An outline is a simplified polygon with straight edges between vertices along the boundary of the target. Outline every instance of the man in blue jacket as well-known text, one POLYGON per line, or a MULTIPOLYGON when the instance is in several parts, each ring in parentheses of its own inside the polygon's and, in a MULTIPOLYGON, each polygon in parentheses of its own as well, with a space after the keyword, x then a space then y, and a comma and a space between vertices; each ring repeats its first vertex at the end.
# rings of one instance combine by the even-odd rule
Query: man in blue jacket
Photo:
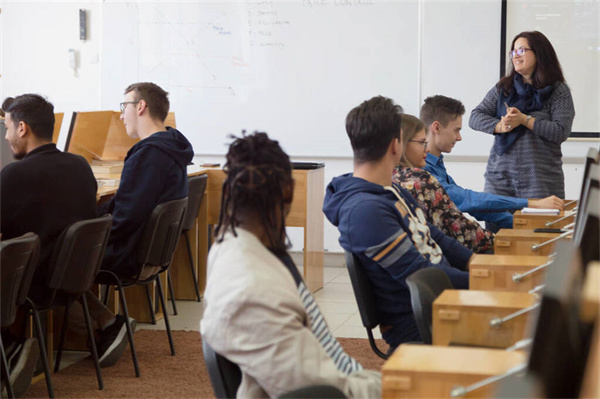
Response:
MULTIPOLYGON (((143 82, 130 85, 125 91, 125 101, 121 103, 121 114, 128 136, 141 139, 127 152, 118 190, 111 201, 100 206, 98 210, 98 214, 111 213, 113 217, 113 223, 103 262, 102 269, 112 271, 122 277, 135 278, 137 273, 136 250, 146 224, 154 208, 160 203, 188 196, 187 165, 191 162, 194 154, 191 144, 178 130, 164 125, 169 109, 168 93, 154 83, 143 82)), ((121 356, 127 345, 125 319, 120 315, 116 316, 92 295, 88 295, 91 314, 101 329, 99 347, 100 364, 104 367, 114 364, 121 356)))
POLYGON ((346 128, 354 154, 354 172, 334 178, 327 188, 323 209, 326 216, 340 231, 340 243, 343 248, 359 257, 373 286, 376 299, 376 306, 382 317, 381 329, 383 337, 392 349, 404 342, 421 340, 412 312, 410 296, 405 279, 414 272, 425 267, 438 267, 447 273, 455 288, 468 288, 468 264, 473 253, 453 239, 446 236, 437 228, 427 223, 423 212, 414 199, 406 190, 392 183, 392 174, 402 155, 401 126, 402 108, 389 99, 379 96, 364 102, 350 111, 346 118, 346 128))
POLYGON ((427 126, 428 151, 425 169, 431 173, 437 179, 447 192, 451 199, 462 212, 467 212, 477 219, 493 224, 487 227, 496 232, 500 228, 513 228, 513 216, 511 212, 525 207, 563 209, 563 202, 560 198, 553 196, 538 200, 510 197, 470 190, 459 186, 447 172, 443 160, 443 153, 450 153, 457 141, 461 141, 462 117, 465 111, 463 104, 458 100, 439 95, 426 98, 420 112, 420 117, 427 126))

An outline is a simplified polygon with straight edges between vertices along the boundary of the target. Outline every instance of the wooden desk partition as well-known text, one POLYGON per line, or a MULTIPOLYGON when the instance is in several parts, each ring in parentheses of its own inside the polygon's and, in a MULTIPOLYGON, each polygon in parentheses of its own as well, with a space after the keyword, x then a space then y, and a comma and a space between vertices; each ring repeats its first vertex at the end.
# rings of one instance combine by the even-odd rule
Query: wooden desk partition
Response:
MULTIPOLYGON (((95 111, 91 112, 78 112, 75 117, 72 130, 69 137, 67 151, 81 155, 91 163, 92 159, 108 160, 106 161, 117 160, 122 161, 131 147, 140 140, 137 138, 132 138, 127 135, 123 122, 120 118, 120 112, 114 111, 95 111)), ((170 112, 165 125, 175 127, 175 118, 174 113, 170 112)))
POLYGON ((513 229, 527 229, 531 230, 539 228, 562 228, 565 226, 574 222, 574 217, 572 216, 565 219, 550 226, 546 226, 546 223, 562 218, 567 215, 572 215, 573 211, 562 211, 556 216, 529 214, 523 214, 520 209, 513 214, 513 229))
POLYGON ((469 266, 469 286, 470 290, 489 291, 507 291, 526 292, 543 283, 545 275, 545 271, 541 270, 525 277, 521 280, 517 282, 513 281, 513 276, 517 273, 523 273, 548 262, 551 258, 544 256, 525 256, 503 255, 485 255, 477 254, 473 258, 469 266))
POLYGON ((497 292, 458 290, 445 290, 433 303, 433 345, 447 345, 451 344, 501 348, 509 347, 525 337, 525 329, 530 312, 507 321, 498 327, 490 327, 491 319, 504 317, 533 305, 536 301, 536 297, 530 294, 518 292, 497 292))
POLYGON ((52 141, 55 145, 57 143, 61 128, 64 116, 64 113, 55 113, 55 121, 52 139, 52 141))
POLYGON ((585 322, 598 322, 600 319, 600 262, 591 262, 587 267, 581 301, 581 306, 580 313, 581 319, 585 322))
MULTIPOLYGON (((496 235, 494 242, 494 254, 499 255, 516 255, 543 256, 547 256, 553 253, 556 242, 548 244, 536 250, 532 249, 533 244, 539 244, 560 236, 556 233, 536 233, 532 230, 518 229, 501 229, 496 235)), ((564 239, 570 239, 569 237, 564 239)))
MULTIPOLYGON (((520 352, 508 352, 498 349, 448 347, 402 344, 386 362, 382 369, 382 398, 450 398, 450 391, 458 386, 466 387, 489 377, 502 374, 515 367, 525 363, 526 355, 520 352)), ((471 398, 479 397, 484 398, 492 397, 496 384, 492 384, 469 393, 466 397, 471 398)))

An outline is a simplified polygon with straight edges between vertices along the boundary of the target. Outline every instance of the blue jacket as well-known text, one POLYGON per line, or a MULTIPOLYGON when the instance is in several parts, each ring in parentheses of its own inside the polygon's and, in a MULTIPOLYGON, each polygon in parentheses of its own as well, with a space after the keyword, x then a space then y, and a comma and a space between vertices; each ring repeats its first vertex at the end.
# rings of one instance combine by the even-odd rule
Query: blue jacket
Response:
POLYGON ((436 227, 427 223, 423 212, 411 195, 401 187, 394 185, 403 202, 391 191, 377 184, 347 174, 333 179, 327 188, 323 209, 326 216, 331 223, 338 227, 340 234, 339 242, 344 249, 357 255, 362 262, 373 286, 376 299, 376 305, 382 317, 382 325, 395 326, 402 326, 403 335, 402 342, 420 339, 412 313, 410 295, 404 279, 421 268, 435 266, 444 270, 456 288, 468 288, 468 274, 465 270, 472 253, 456 241, 446 236, 436 227))
POLYGON ((462 212, 467 212, 477 219, 493 223, 502 228, 512 228, 513 224, 513 217, 511 213, 507 212, 522 209, 528 205, 528 199, 510 197, 475 191, 461 187, 448 175, 443 160, 443 154, 439 158, 429 153, 428 152, 426 160, 426 165, 424 169, 434 175, 447 192, 451 199, 462 212))
POLYGON ((135 144, 127 153, 118 190, 112 200, 99 208, 99 215, 108 212, 113 214, 113 224, 103 262, 102 268, 126 277, 132 277, 137 273, 136 250, 147 221, 153 210, 160 203, 185 197, 188 193, 187 165, 191 162, 194 154, 191 144, 180 132, 175 129, 168 127, 166 131, 158 132, 135 144))

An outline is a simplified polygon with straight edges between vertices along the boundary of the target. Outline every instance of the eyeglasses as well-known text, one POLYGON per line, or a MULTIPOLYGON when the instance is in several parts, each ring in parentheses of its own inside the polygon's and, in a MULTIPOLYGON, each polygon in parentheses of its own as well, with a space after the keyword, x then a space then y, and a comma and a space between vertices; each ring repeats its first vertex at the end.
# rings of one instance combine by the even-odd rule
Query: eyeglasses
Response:
POLYGON ((407 141, 412 142, 413 142, 417 143, 421 145, 425 148, 427 148, 428 142, 427 140, 411 140, 413 139, 407 141))
POLYGON ((128 103, 129 104, 136 104, 140 102, 141 101, 127 101, 129 102, 124 102, 120 103, 120 110, 122 114, 123 114, 128 103))
POLYGON ((516 55, 520 56, 524 56, 527 51, 533 51, 533 50, 529 48, 521 47, 521 48, 514 50, 510 51, 509 54, 510 58, 514 58, 516 55))

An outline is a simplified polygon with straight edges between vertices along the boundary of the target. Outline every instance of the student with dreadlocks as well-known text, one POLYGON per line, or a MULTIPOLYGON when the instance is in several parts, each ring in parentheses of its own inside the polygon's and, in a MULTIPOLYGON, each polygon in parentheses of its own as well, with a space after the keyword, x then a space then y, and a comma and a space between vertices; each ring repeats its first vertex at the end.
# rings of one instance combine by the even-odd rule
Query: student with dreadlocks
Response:
POLYGON ((208 261, 208 279, 204 300, 205 308, 201 326, 202 337, 220 354, 239 366, 243 376, 237 398, 276 397, 292 390, 311 385, 329 385, 337 387, 348 397, 381 397, 380 373, 366 370, 345 352, 329 330, 315 301, 287 252, 285 217, 290 211, 294 185, 290 161, 277 142, 269 139, 266 133, 255 132, 235 139, 228 151, 225 167, 227 177, 223 184, 223 193, 219 226, 216 232, 216 242, 211 249, 208 261))

